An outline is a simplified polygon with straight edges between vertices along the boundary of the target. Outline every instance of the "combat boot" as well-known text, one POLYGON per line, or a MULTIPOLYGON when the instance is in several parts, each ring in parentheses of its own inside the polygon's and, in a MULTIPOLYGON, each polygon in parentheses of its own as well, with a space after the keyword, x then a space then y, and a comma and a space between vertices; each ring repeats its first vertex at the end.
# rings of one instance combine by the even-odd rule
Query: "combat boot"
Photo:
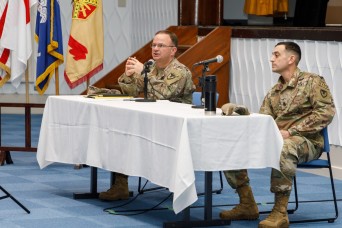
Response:
POLYGON ((116 173, 115 180, 115 184, 112 185, 110 189, 109 189, 105 192, 101 192, 99 195, 99 199, 110 201, 120 200, 124 200, 129 198, 128 181, 128 176, 123 174, 120 174, 116 173))
POLYGON ((259 223, 259 228, 285 228, 289 227, 289 221, 287 213, 287 209, 289 197, 289 195, 280 193, 276 193, 275 196, 275 204, 271 212, 267 218, 259 223))
POLYGON ((237 220, 254 220, 259 218, 259 213, 258 208, 253 195, 252 190, 250 186, 243 186, 236 189, 239 195, 240 201, 240 203, 235 207, 231 210, 223 211, 220 214, 220 218, 222 219, 237 220))

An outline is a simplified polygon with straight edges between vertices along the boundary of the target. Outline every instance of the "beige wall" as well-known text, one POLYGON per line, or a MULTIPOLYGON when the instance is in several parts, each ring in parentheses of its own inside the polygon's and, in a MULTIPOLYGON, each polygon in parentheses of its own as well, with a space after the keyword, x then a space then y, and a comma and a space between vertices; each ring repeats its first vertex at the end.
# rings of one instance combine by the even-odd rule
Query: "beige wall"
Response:
POLYGON ((340 0, 329 0, 327 9, 326 20, 326 24, 338 24, 342 25, 342 1, 340 0))
POLYGON ((328 5, 331 6, 342 6, 342 1, 340 0, 329 0, 328 5))

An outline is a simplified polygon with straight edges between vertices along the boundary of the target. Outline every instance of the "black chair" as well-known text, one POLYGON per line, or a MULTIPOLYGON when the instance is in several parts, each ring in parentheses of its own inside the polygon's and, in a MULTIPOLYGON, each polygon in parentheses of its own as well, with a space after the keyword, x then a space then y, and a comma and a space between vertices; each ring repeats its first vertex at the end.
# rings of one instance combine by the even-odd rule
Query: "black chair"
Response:
MULTIPOLYGON (((331 200, 334 204, 335 212, 335 217, 317 218, 310 219, 291 221, 290 219, 290 223, 300 223, 315 222, 328 221, 329 223, 333 223, 338 217, 338 211, 336 195, 335 190, 334 181, 332 171, 330 156, 329 151, 330 153, 330 148, 327 128, 323 128, 322 132, 324 139, 324 143, 323 154, 325 153, 327 158, 321 158, 308 162, 300 164, 298 164, 298 168, 309 169, 317 169, 326 168, 329 170, 330 178, 332 193, 332 198, 334 199, 324 200, 320 200, 304 201, 307 202, 331 202, 331 200)), ((298 199, 297 186, 296 177, 294 177, 294 181, 293 182, 294 186, 295 202, 295 207, 292 212, 296 211, 298 208, 300 202, 298 199)))

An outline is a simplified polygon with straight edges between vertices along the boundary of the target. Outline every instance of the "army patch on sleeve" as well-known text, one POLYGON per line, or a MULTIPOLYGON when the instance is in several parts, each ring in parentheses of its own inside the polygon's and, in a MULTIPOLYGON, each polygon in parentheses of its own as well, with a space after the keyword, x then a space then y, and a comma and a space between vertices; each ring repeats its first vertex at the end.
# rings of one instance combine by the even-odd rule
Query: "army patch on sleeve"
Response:
POLYGON ((323 81, 322 80, 319 82, 319 86, 324 89, 327 90, 328 90, 328 88, 327 84, 323 81))
POLYGON ((320 92, 321 96, 324 98, 326 98, 328 94, 326 90, 321 89, 320 92))

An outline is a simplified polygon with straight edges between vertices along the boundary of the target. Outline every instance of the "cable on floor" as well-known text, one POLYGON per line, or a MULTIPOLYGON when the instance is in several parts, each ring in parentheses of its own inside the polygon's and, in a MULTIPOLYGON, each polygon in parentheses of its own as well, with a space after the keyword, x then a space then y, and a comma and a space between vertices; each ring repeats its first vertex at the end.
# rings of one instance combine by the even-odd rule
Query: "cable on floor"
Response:
MULTIPOLYGON (((126 210, 121 210, 117 211, 111 209, 113 208, 108 208, 104 209, 104 211, 110 213, 108 214, 116 215, 131 216, 143 214, 148 212, 154 210, 168 199, 171 197, 172 193, 170 193, 170 194, 157 204, 154 206, 150 208, 144 209, 126 210), (131 213, 134 212, 136 213, 131 213), (127 212, 129 213, 126 213, 127 212)), ((162 208, 164 210, 169 208, 162 208)))
MULTIPOLYGON (((144 209, 126 210, 113 210, 127 205, 131 203, 136 200, 138 196, 142 195, 144 193, 138 193, 136 196, 127 202, 124 203, 113 207, 110 207, 103 209, 103 211, 113 215, 122 215, 129 216, 142 214, 152 210, 154 210, 168 199, 173 194, 171 193, 165 198, 160 202, 154 206, 150 208, 144 209), (127 212, 137 212, 135 213, 125 213, 127 212)), ((142 189, 143 191, 146 186, 148 182, 148 179, 143 186, 142 189)), ((167 209, 171 209, 169 208, 160 208, 164 210, 167 209)))

